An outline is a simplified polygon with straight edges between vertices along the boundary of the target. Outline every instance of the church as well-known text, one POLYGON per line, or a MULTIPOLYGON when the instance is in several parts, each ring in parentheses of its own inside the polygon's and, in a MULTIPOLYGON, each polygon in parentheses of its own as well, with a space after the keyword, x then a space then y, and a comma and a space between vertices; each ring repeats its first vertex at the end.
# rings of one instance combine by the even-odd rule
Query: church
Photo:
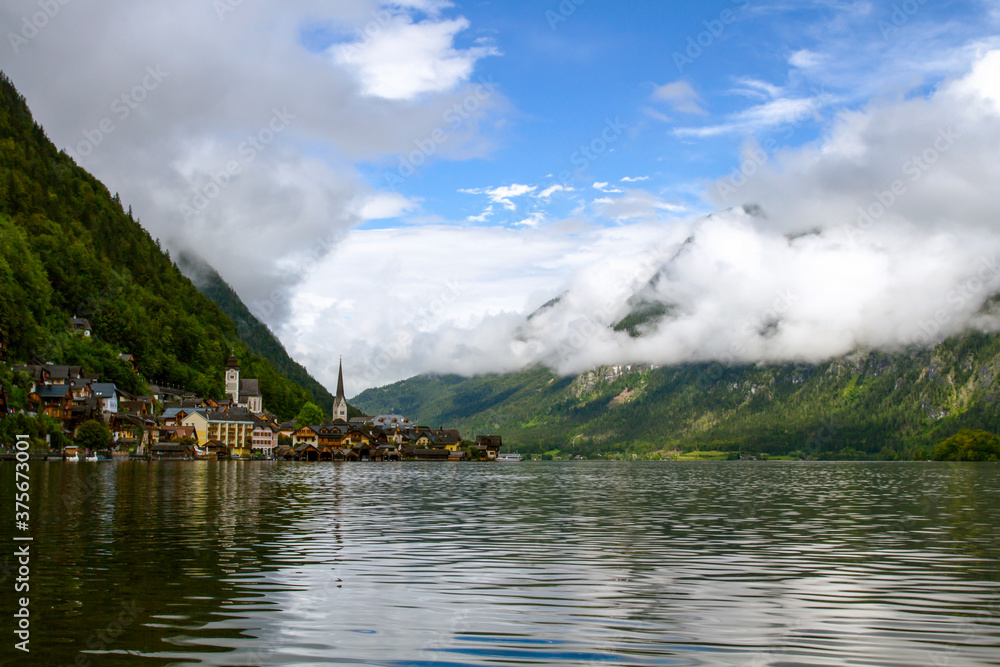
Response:
POLYGON ((244 408, 257 415, 263 413, 262 397, 257 379, 241 379, 238 360, 232 354, 227 363, 225 377, 225 390, 232 400, 234 405, 244 408))
POLYGON ((336 395, 334 398, 332 409, 332 417, 334 421, 339 420, 348 421, 347 403, 344 391, 344 386, 342 362, 342 356, 340 362, 336 395))

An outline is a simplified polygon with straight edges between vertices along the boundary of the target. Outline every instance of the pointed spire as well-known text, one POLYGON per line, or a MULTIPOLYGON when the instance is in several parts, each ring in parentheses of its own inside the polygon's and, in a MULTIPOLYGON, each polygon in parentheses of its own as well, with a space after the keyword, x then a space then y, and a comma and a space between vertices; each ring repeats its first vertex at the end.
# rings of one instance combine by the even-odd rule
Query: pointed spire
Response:
POLYGON ((345 398, 344 389, 343 373, 342 362, 342 356, 341 354, 340 361, 337 390, 336 396, 339 400, 345 398))
POLYGON ((342 419, 346 422, 348 413, 346 399, 344 392, 343 371, 342 357, 341 355, 338 379, 337 393, 334 399, 332 409, 332 416, 334 420, 342 419))

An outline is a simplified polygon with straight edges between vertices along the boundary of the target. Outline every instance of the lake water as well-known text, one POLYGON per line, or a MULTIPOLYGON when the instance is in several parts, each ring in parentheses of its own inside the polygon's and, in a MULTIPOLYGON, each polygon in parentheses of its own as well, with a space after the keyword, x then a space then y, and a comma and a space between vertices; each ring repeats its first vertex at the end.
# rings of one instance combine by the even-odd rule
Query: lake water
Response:
MULTIPOLYGON (((825 665, 1000 665, 1000 464, 723 462, 715 463, 367 463, 139 462, 66 464, 32 463, 31 655, 12 650, 13 576, 1 573, 4 664, 77 665, 825 665)), ((4 512, 0 538, 12 545, 13 463, 0 464, 4 512)))

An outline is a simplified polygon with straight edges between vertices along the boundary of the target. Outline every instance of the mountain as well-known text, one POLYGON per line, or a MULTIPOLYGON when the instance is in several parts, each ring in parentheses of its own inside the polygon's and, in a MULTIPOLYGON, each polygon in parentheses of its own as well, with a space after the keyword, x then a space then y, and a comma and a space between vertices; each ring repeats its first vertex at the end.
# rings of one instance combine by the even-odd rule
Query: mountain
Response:
POLYGON ((333 404, 333 395, 300 364, 290 357, 282 344, 266 325, 259 321, 250 311, 232 288, 218 273, 214 268, 198 258, 182 255, 178 260, 178 265, 186 276, 192 279, 201 293, 211 299, 234 323, 240 338, 248 347, 250 351, 268 361, 282 374, 310 393, 313 402, 326 410, 333 404))
POLYGON ((498 432, 511 445, 527 453, 541 453, 555 449, 574 454, 708 450, 824 458, 863 459, 927 458, 935 443, 965 428, 997 431, 1000 426, 1000 336, 974 333, 948 340, 932 349, 913 349, 893 355, 869 350, 815 365, 797 364, 727 367, 717 364, 692 364, 656 368, 646 365, 602 367, 574 377, 560 377, 540 366, 509 374, 464 378, 457 376, 421 376, 359 394, 352 403, 370 414, 397 412, 428 426, 444 424, 461 429, 466 438, 498 432))
POLYGON ((207 397, 222 397, 224 368, 229 355, 235 352, 245 376, 258 378, 266 407, 284 419, 292 418, 312 395, 243 342, 232 319, 197 289, 146 230, 108 189, 50 142, 9 79, 0 72, 0 341, 5 342, 11 364, 33 359, 80 366, 134 393, 148 393, 148 381, 177 385, 207 397), (89 319, 94 333, 89 337, 72 333, 69 326, 72 316, 89 319), (117 357, 130 352, 137 359, 140 376, 117 357))

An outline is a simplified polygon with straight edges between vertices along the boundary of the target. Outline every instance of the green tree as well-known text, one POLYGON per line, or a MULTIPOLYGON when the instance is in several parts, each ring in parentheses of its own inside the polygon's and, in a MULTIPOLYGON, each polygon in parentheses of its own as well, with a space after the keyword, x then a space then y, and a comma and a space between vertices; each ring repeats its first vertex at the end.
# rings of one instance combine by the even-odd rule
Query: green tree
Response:
POLYGON ((297 427, 301 427, 307 425, 313 425, 322 423, 326 417, 321 408, 312 402, 306 402, 297 415, 295 422, 297 427))
POLYGON ((983 430, 962 429, 956 434, 937 444, 934 451, 934 460, 941 461, 1000 461, 1000 437, 983 430))
POLYGON ((75 436, 74 441, 77 446, 88 450, 95 450, 107 447, 111 439, 110 429, 101 422, 96 420, 88 420, 81 425, 77 430, 75 436))

